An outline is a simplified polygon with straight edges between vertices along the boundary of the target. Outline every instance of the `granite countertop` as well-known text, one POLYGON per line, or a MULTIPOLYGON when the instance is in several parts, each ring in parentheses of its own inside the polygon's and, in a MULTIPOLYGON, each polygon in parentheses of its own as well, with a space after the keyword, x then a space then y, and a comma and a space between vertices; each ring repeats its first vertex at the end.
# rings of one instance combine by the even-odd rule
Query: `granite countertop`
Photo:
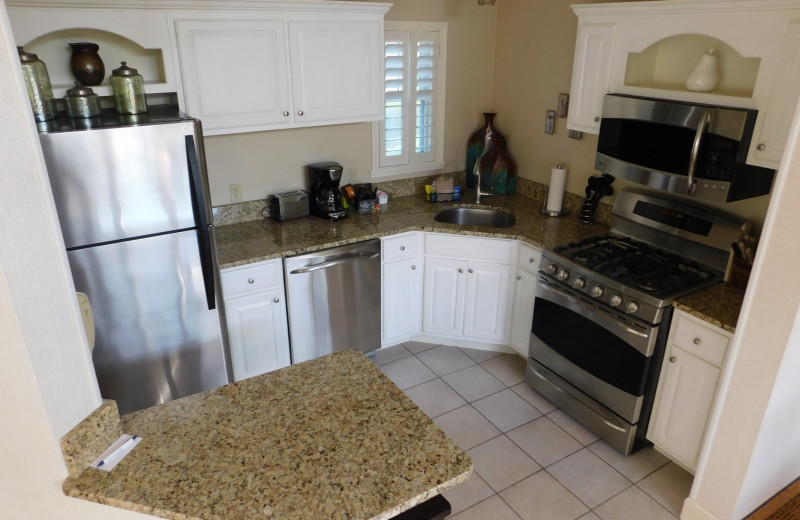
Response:
POLYGON ((674 307, 690 314, 734 334, 744 297, 744 290, 735 287, 729 283, 720 283, 709 288, 679 299, 672 303, 674 307))
POLYGON ((449 202, 427 203, 423 195, 391 198, 384 213, 365 215, 349 214, 348 218, 338 222, 330 222, 313 216, 281 223, 263 219, 217 227, 216 232, 220 268, 224 269, 279 257, 289 256, 409 231, 424 231, 521 240, 539 248, 546 248, 607 232, 608 226, 600 224, 580 224, 575 213, 559 218, 547 217, 540 214, 543 201, 519 195, 485 197, 478 207, 501 209, 511 212, 516 218, 515 225, 506 229, 441 223, 434 221, 435 214, 442 209, 455 206, 473 206, 474 192, 465 191, 465 202, 449 202))
POLYGON ((467 479, 472 471, 472 460, 363 354, 351 349, 123 416, 122 430, 142 437, 141 443, 110 472, 88 467, 64 481, 63 490, 70 496, 171 519, 236 520, 321 518, 330 519, 388 519, 467 479))

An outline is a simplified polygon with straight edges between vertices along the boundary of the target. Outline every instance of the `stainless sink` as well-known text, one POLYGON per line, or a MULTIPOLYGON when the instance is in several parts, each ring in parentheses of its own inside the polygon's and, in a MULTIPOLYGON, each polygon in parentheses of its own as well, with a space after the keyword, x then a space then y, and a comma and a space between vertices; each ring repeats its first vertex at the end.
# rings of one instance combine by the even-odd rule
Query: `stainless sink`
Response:
POLYGON ((440 222, 471 226, 481 226, 503 228, 507 228, 513 226, 516 220, 514 215, 500 210, 481 208, 465 207, 446 208, 437 213, 434 220, 440 222))

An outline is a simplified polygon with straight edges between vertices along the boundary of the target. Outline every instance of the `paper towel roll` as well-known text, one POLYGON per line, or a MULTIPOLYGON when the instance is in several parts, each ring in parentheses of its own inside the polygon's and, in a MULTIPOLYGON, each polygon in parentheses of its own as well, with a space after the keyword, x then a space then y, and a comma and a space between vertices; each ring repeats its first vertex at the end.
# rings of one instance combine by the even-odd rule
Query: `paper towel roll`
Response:
POLYGON ((563 198, 566 182, 567 169, 560 165, 551 169, 551 175, 549 187, 546 204, 546 210, 554 212, 560 212, 562 209, 563 198))

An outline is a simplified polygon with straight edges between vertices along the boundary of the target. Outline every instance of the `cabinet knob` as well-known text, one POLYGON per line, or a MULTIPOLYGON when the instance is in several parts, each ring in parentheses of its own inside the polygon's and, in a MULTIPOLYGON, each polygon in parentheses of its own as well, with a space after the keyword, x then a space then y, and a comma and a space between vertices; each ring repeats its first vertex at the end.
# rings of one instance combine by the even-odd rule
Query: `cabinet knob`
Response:
POLYGON ((535 259, 533 258, 529 258, 529 263, 534 263, 535 261, 535 259))
POLYGON ((275 303, 279 303, 280 302, 280 298, 277 298, 277 297, 273 299, 274 304, 275 303))
POLYGON ((459 273, 463 273, 464 271, 464 269, 463 268, 459 268, 458 271, 459 273))
POLYGON ((521 280, 522 277, 518 275, 516 276, 516 280, 519 280, 517 281, 521 280))
POLYGON ((761 143, 756 146, 758 147, 756 147, 758 151, 762 151, 765 150, 766 146, 764 143, 761 143))
POLYGON ((415 270, 416 268, 415 264, 414 266, 413 264, 411 267, 412 270, 415 270))
POLYGON ((671 363, 675 363, 677 360, 678 359, 674 356, 672 356, 669 358, 669 362, 671 363))
POLYGON ((474 270, 470 268, 469 270, 468 268, 468 272, 470 273, 474 273, 474 270))
POLYGON ((303 116, 304 114, 305 113, 301 110, 297 112, 298 117, 299 116, 303 116))
POLYGON ((404 251, 405 250, 405 246, 400 246, 400 251, 404 251))
POLYGON ((253 278, 249 278, 248 281, 249 284, 254 284, 255 280, 253 278))
POLYGON ((288 117, 290 115, 289 111, 284 111, 283 114, 284 117, 288 117))
POLYGON ((693 339, 693 343, 696 345, 699 345, 703 342, 702 341, 699 337, 696 337, 693 339))
POLYGON ((597 115, 594 119, 594 122, 600 122, 601 118, 598 116, 597 115))

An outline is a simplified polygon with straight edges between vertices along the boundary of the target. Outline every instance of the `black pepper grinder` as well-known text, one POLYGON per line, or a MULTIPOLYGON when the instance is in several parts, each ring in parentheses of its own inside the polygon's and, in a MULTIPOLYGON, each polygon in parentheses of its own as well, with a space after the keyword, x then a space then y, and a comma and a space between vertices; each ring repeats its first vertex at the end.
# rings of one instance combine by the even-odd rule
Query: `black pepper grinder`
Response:
POLYGON ((587 224, 593 224, 598 202, 604 196, 611 195, 614 191, 611 185, 614 181, 615 177, 603 172, 600 177, 594 176, 589 176, 587 188, 585 188, 586 198, 583 203, 578 218, 579 222, 587 224))

